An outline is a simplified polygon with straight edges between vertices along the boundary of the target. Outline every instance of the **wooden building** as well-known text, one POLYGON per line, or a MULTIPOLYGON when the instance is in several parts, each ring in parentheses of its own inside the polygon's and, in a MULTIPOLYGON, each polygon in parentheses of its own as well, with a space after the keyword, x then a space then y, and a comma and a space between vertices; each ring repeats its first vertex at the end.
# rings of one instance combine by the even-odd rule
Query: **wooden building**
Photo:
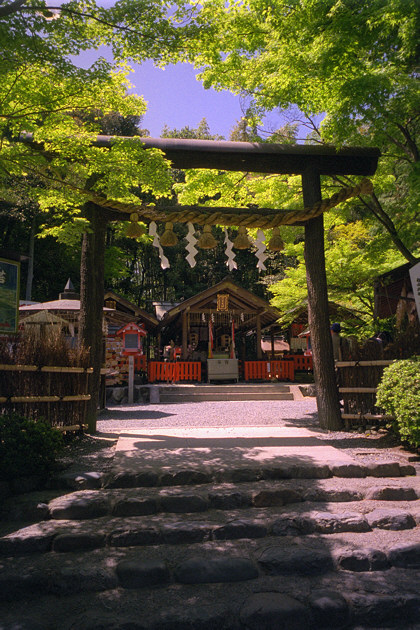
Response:
POLYGON ((407 263, 379 276, 375 279, 374 286, 374 317, 380 319, 385 319, 389 317, 396 316, 396 324, 399 328, 406 318, 411 323, 416 317, 416 308, 414 295, 409 272, 413 264, 407 263))
MULTIPOLYGON (((270 328, 275 325, 280 316, 280 312, 266 301, 233 283, 229 278, 169 309, 159 323, 158 332, 165 343, 172 342, 175 348, 180 347, 180 362, 186 365, 182 374, 178 372, 176 380, 237 380, 249 377, 249 366, 257 362, 266 363, 267 352, 263 352, 263 333, 270 335, 270 328)), ((168 380, 172 378, 171 368, 150 363, 149 380, 168 380)), ((275 341, 273 332, 270 355, 274 360, 275 348, 275 341)), ((262 375, 260 380, 266 380, 262 375)))
MULTIPOLYGON (((147 373, 147 358, 150 353, 150 337, 158 327, 158 321, 155 317, 126 299, 111 291, 106 291, 104 297, 102 329, 104 339, 105 367, 107 371, 107 385, 118 385, 127 380, 128 368, 128 357, 122 354, 122 340, 117 333, 122 327, 131 322, 142 325, 148 333, 143 348, 143 353, 135 357, 135 370, 147 373)), ((78 334, 80 314, 80 299, 69 279, 63 292, 59 294, 59 299, 41 303, 24 304, 19 307, 21 327, 31 326, 32 330, 38 328, 43 331, 47 328, 61 329, 68 339, 70 345, 74 345, 78 338, 78 334)))

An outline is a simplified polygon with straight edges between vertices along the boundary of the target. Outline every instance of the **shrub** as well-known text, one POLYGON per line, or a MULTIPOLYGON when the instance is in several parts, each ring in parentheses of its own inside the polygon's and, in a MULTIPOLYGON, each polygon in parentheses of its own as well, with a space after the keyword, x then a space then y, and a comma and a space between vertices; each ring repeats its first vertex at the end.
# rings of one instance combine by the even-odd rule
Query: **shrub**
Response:
POLYGON ((420 446, 420 356, 409 359, 398 361, 388 367, 384 371, 382 379, 378 387, 376 404, 389 414, 394 416, 396 428, 402 439, 417 447, 420 446))
POLYGON ((45 479, 51 473, 55 466, 57 456, 63 447, 63 438, 60 432, 49 425, 43 420, 33 421, 14 413, 0 414, 0 478, 9 481, 22 477, 37 476, 45 479))

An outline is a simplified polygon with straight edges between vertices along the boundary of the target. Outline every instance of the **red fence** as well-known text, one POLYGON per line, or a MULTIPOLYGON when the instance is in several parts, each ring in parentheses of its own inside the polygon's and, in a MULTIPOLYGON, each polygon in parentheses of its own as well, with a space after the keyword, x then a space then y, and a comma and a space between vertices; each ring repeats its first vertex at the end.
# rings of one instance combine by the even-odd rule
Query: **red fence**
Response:
POLYGON ((153 361, 148 363, 148 377, 149 383, 160 381, 172 382, 185 381, 201 381, 201 362, 157 362, 153 361))
POLYGON ((294 375, 295 367, 293 361, 285 360, 276 360, 272 361, 245 361, 244 366, 244 381, 253 380, 270 380, 274 378, 282 380, 287 380, 294 381, 294 375))
POLYGON ((135 355, 134 358, 134 367, 135 371, 146 371, 147 369, 147 358, 145 354, 141 355, 135 355))
POLYGON ((313 370, 313 361, 311 355, 306 356, 302 354, 296 355, 285 355, 284 359, 292 359, 294 364, 295 371, 309 371, 313 370))

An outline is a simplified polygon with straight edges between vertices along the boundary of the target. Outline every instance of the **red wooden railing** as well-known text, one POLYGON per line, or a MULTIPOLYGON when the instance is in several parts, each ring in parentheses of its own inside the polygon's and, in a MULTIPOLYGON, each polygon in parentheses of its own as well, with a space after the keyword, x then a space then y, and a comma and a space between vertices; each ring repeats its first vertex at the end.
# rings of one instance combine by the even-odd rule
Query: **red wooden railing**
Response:
POLYGON ((145 354, 138 356, 134 356, 134 367, 135 371, 146 371, 147 369, 147 359, 145 354))
POLYGON ((148 379, 150 383, 158 381, 174 382, 183 381, 201 381, 201 362, 161 362, 153 361, 148 363, 148 379))
POLYGON ((283 360, 276 360, 272 361, 244 361, 244 381, 253 380, 270 380, 274 378, 282 380, 287 380, 294 381, 294 373, 295 369, 293 361, 283 360))
POLYGON ((301 354, 296 355, 285 355, 284 358, 287 359, 292 359, 294 364, 295 371, 306 371, 313 370, 313 363, 312 356, 308 356, 301 354))

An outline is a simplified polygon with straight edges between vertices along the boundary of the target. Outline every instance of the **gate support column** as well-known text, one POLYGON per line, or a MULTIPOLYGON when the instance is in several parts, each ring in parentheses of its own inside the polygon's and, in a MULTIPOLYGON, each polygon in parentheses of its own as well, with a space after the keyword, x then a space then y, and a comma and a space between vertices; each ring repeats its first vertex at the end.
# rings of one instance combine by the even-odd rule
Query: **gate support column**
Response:
MULTIPOLYGON (((329 430, 339 430, 342 426, 335 372, 330 328, 327 285, 325 265, 323 214, 305 223, 305 256, 308 297, 308 315, 311 340, 318 412, 320 426, 329 430)), ((309 207, 322 200, 319 173, 313 169, 309 169, 302 174, 303 196, 304 206, 309 207)))
POLYGON ((104 257, 107 220, 103 215, 103 210, 89 201, 84 207, 84 216, 90 220, 90 231, 83 234, 81 263, 81 277, 79 338, 83 345, 90 349, 90 365, 93 369, 93 374, 90 375, 89 388, 90 399, 87 403, 87 421, 89 433, 96 433, 97 412, 100 382, 100 372, 104 356, 103 314, 104 294, 104 257))
POLYGON ((259 312, 256 317, 256 332, 257 354, 257 359, 260 360, 262 359, 261 336, 261 315, 259 312))

